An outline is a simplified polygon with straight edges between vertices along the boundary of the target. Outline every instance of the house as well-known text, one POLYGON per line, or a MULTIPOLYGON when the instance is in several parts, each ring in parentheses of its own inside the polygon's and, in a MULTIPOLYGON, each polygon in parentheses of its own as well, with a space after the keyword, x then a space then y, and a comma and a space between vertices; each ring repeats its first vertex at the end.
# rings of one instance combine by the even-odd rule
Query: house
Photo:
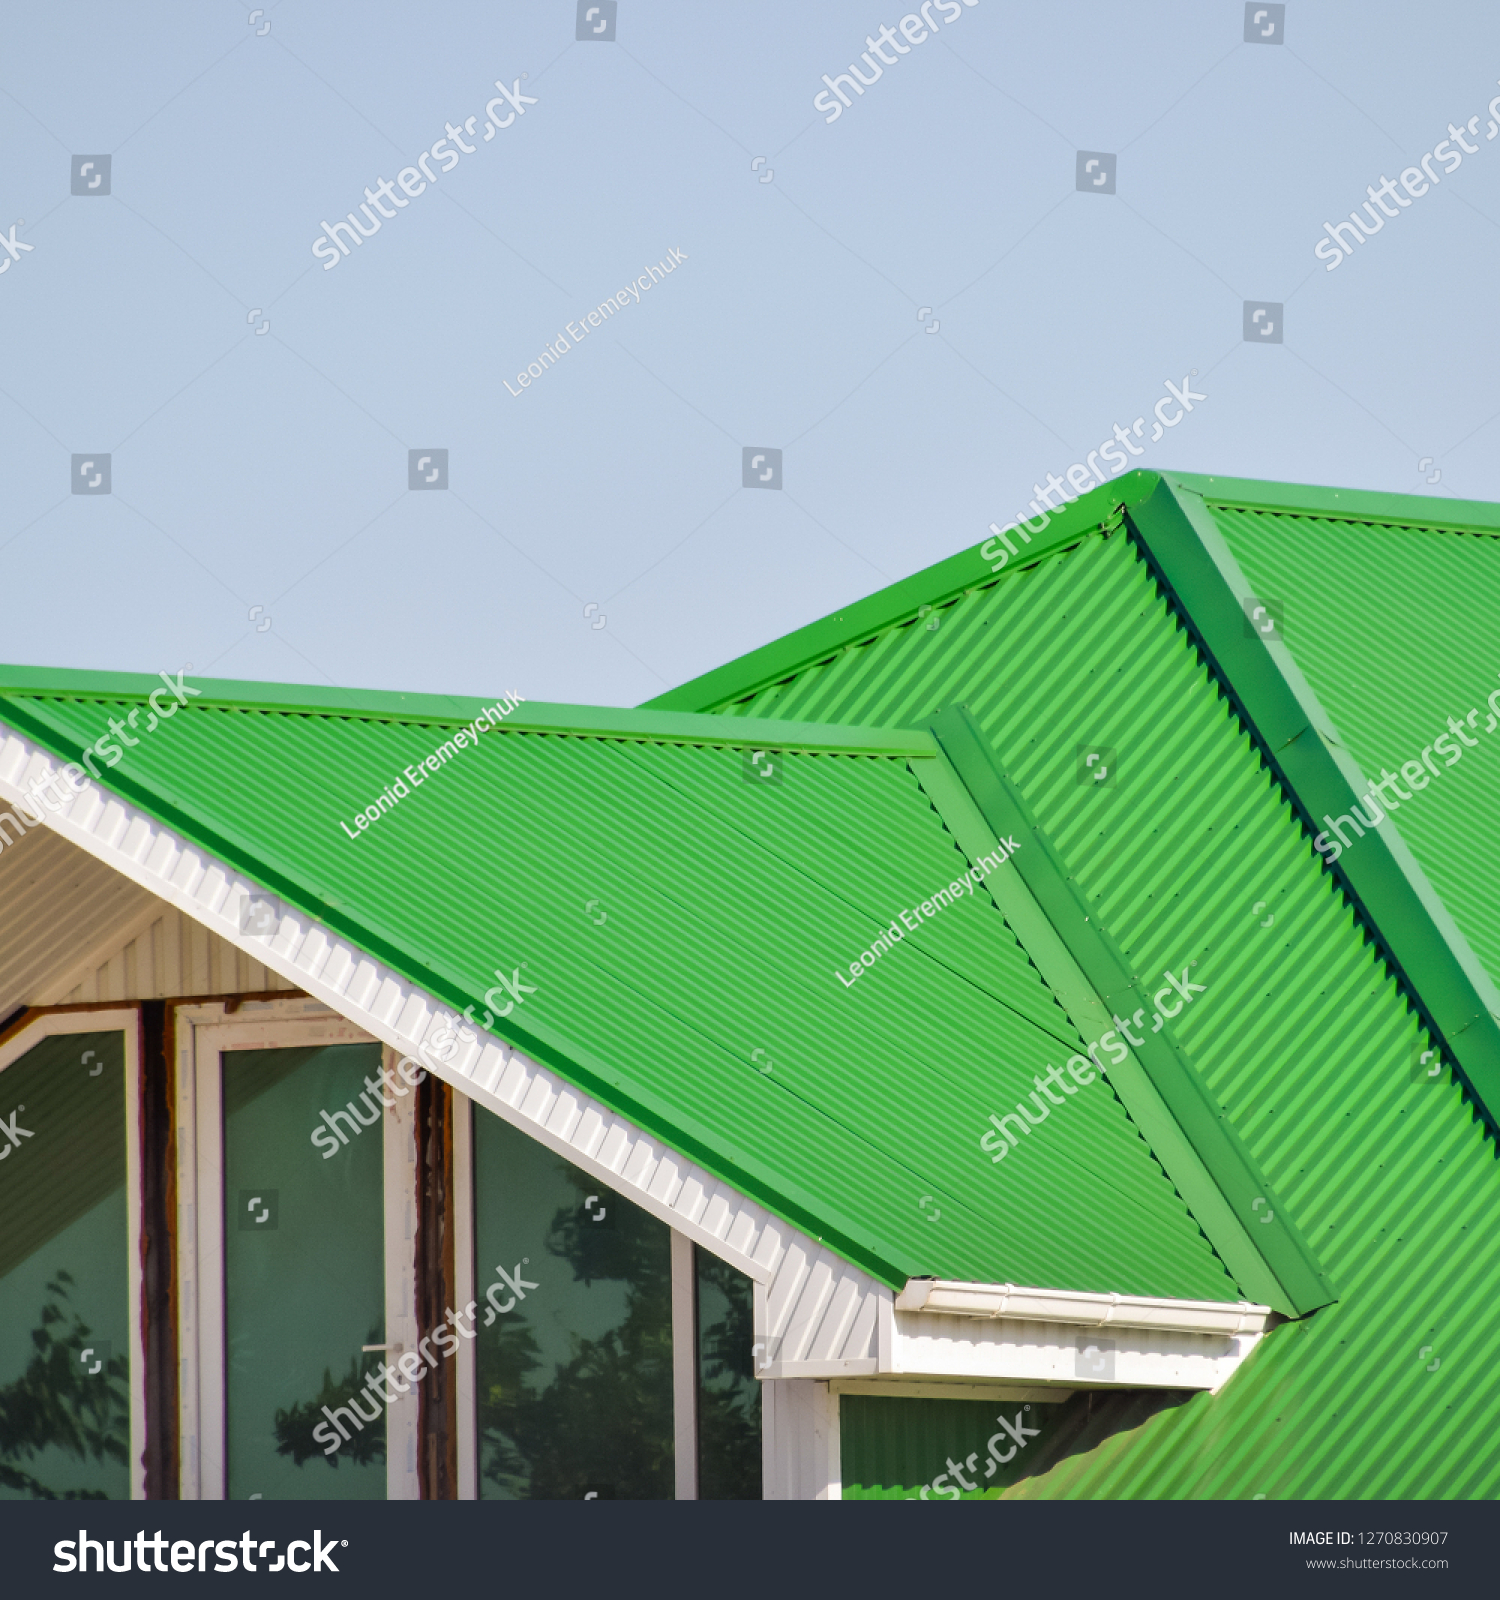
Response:
POLYGON ((0 686, 0 1495, 221 1498, 1489 1497, 1496 1494, 1496 1114, 1500 1107, 1500 755, 1500 506, 1136 471, 633 710, 6 667, 0 686))

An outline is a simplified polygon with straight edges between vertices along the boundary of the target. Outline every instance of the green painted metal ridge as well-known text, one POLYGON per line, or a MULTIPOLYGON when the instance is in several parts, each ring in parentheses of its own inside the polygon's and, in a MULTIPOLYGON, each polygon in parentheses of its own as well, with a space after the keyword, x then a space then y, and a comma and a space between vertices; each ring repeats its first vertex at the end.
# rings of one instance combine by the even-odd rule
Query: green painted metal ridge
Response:
POLYGON ((1158 477, 1155 472, 1136 470, 1093 489, 1061 507, 1038 533, 1011 535, 1018 554, 1012 559, 1003 542, 994 536, 798 630, 719 667, 644 703, 642 709, 706 711, 743 698, 843 650, 867 642, 892 626, 915 616, 924 604, 937 606, 969 590, 992 583, 1003 566, 1007 572, 1029 566, 1105 523, 1118 510, 1153 492, 1158 477))
POLYGON ((1500 505, 1487 502, 1274 482, 1164 471, 1160 477, 1209 501, 1247 510, 1268 510, 1422 529, 1490 534, 1500 533, 1500 505))
MULTIPOLYGON (((884 1254, 853 1219, 833 1215, 786 1178, 745 1153, 725 1149, 720 1141, 651 1092, 625 1085, 607 1065, 574 1045, 546 1023, 523 1026, 509 1018, 496 1020, 487 1031, 541 1063, 791 1224, 892 1288, 901 1288, 911 1273, 884 1254)), ((460 1013, 478 999, 422 954, 413 951, 392 934, 354 914, 339 897, 272 864, 240 833, 209 822, 179 801, 112 768, 110 788, 149 815, 335 933, 460 1013)), ((27 710, 0 702, 7 722, 64 760, 79 761, 82 745, 27 710)))
MULTIPOLYGON (((522 701, 482 733, 531 732, 665 744, 735 747, 751 744, 780 751, 836 753, 921 759, 935 754, 929 737, 921 730, 875 729, 790 721, 759 720, 751 731, 739 732, 725 718, 691 713, 522 701)), ((452 697, 189 679, 184 684, 200 692, 185 703, 193 709, 223 709, 386 721, 463 728, 496 702, 452 697)), ((86 702, 101 699, 143 699, 154 690, 166 693, 162 679, 132 674, 93 674, 44 669, 0 667, 0 707, 17 708, 13 696, 86 702)))
POLYGON ((742 722, 714 715, 675 711, 561 705, 525 702, 487 732, 494 734, 525 732, 606 738, 640 742, 703 746, 765 748, 769 750, 836 753, 921 759, 935 756, 936 748, 924 730, 867 728, 769 719, 742 722))
MULTIPOLYGON (((1014 872, 986 873, 979 888, 991 898, 1047 986, 1058 999, 1082 1040, 1098 1039, 1114 1025, 1111 1013, 1042 909, 1018 869, 1014 872)), ((1236 1227, 1232 1213, 1152 1083, 1131 1055, 1112 1068, 1109 1077, 1129 1116, 1212 1247, 1219 1235, 1232 1235, 1236 1227)), ((945 754, 918 773, 921 786, 971 865, 996 850, 1000 842, 945 754)), ((1235 1284, 1226 1304, 1245 1292, 1225 1267, 1227 1284, 1235 1284)), ((1073 1053, 1078 1041, 1054 1034, 1065 1053, 1073 1053)), ((1261 1286, 1274 1292, 1269 1275, 1261 1271, 1261 1286)))
MULTIPOLYGON (((1197 1168, 1173 1171, 1160 1151, 1157 1156, 1238 1284, 1252 1297, 1290 1315, 1301 1316, 1338 1298, 1312 1250, 1273 1193, 1266 1178, 1164 1022, 1158 1031, 1144 1031, 1132 1054, 1197 1159, 1197 1168)), ((1024 841, 1011 861, 1110 1016, 1155 1013, 1151 999, 1152 980, 1142 979, 1097 919, 1019 790, 1003 770, 973 716, 964 708, 953 706, 932 719, 931 730, 991 830, 1024 841)))
MULTIPOLYGON (((199 691, 187 701, 192 706, 379 718, 385 720, 466 724, 487 706, 505 697, 498 693, 488 701, 472 696, 429 695, 336 687, 200 678, 184 667, 184 688, 199 691)), ((105 699, 141 699, 164 686, 162 676, 0 664, 0 696, 16 695, 82 701, 105 699)))
MULTIPOLYGON (((1205 658, 1258 743, 1310 838, 1321 835, 1324 816, 1344 816, 1369 786, 1284 642, 1267 640, 1246 628, 1242 600, 1253 592, 1202 498, 1194 491, 1164 482, 1152 497, 1130 513, 1131 528, 1192 629, 1205 658)), ((1421 1020, 1443 1049, 1487 1125, 1500 1137, 1500 994, 1388 815, 1334 862, 1324 861, 1371 932, 1421 1020)))

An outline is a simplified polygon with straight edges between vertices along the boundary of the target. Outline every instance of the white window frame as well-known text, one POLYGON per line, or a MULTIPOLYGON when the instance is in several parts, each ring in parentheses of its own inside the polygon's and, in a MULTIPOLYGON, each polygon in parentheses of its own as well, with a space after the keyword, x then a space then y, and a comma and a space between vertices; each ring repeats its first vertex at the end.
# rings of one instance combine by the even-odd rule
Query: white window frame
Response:
MULTIPOLYGON (((180 1495, 183 1499, 223 1500, 226 1488, 222 1126, 222 1057, 225 1051, 381 1042, 320 1003, 296 997, 287 1001, 245 1002, 227 1014, 224 1002, 175 1007, 177 1104, 180 1495)), ((410 1095, 399 1097, 383 1118, 383 1249, 388 1360, 410 1346, 415 1322, 414 1239, 416 1134, 410 1095)), ((387 1498, 416 1498, 416 1394, 387 1408, 387 1498)), ((400 1058, 386 1047, 382 1064, 391 1065, 400 1058)))
POLYGON ((123 1032, 124 1038, 129 1327, 129 1470, 130 1498, 145 1499, 146 1397, 146 1355, 143 1316, 143 1255, 140 1138, 140 1012, 134 1005, 99 1009, 46 1013, 32 1020, 0 1048, 0 1074, 47 1038, 101 1032, 123 1032))

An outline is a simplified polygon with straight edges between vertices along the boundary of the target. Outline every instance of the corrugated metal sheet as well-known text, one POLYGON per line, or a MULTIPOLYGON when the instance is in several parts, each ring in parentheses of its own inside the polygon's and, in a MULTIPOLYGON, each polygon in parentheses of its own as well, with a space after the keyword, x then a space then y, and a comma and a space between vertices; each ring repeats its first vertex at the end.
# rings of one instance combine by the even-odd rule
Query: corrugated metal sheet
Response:
MULTIPOLYGON (((459 1045, 440 1073, 479 1107, 510 1122, 754 1281, 756 1337, 782 1361, 874 1360, 878 1304, 891 1305, 893 1292, 664 1143, 489 1033, 473 1033, 459 1045)), ((439 1040, 437 1030, 450 1022, 452 1010, 313 919, 287 916, 276 937, 274 950, 294 982, 319 997, 297 1005, 297 1011, 339 1015, 404 1055, 439 1040)), ((140 871, 153 895, 226 941, 238 929, 242 876, 129 804, 115 803, 71 820, 79 843, 120 876, 140 871)), ((37 760, 37 747, 0 725, 0 792, 37 760)), ((772 1391, 828 1393, 811 1380, 772 1385, 772 1391)), ((265 1002, 249 1002, 248 1019, 265 1002)))
POLYGON ((1368 779, 1400 772, 1441 734, 1460 758, 1432 755, 1439 774, 1407 802, 1398 801, 1391 818, 1490 974, 1500 984, 1500 853, 1493 849, 1500 806, 1500 721, 1489 702, 1500 686, 1500 538, 1399 524, 1383 525, 1241 509, 1208 503, 1231 550, 1259 592, 1285 604, 1288 614, 1282 637, 1368 779), (1450 717, 1464 724, 1463 736, 1476 741, 1471 749, 1449 731, 1450 717))
MULTIPOLYGON (((435 744, 433 729, 360 717, 314 717, 191 707, 129 752, 130 777, 223 840, 366 927, 367 948, 385 946, 479 1003, 497 968, 537 987, 522 1003, 525 1027, 608 1067, 596 1092, 705 1163, 744 1173, 774 1211, 800 1192, 816 1216, 890 1265, 895 1281, 919 1274, 1226 1300, 1238 1295, 1117 1102, 1107 1093, 1076 1095, 1006 1172, 1003 1188, 976 1146, 991 1110, 1014 1103, 1071 1043, 1067 1024, 991 904, 971 895, 845 990, 834 977, 896 913, 950 880, 966 865, 903 760, 789 754, 780 786, 744 782, 739 751, 502 731, 463 753, 355 841, 338 825, 435 744), (1090 1196, 1095 1212, 1086 1228, 1061 1221, 1058 1196, 1090 1196), (234 798, 248 791, 275 797, 253 813, 234 798)), ((24 696, 26 713, 84 740, 127 705, 24 696)))
MULTIPOLYGON (((1141 971, 1194 969, 1207 991, 1180 1021, 1179 1037, 1342 1292, 1339 1304, 1273 1332, 1219 1396, 1201 1396, 1010 1491, 1014 1495, 1254 1497, 1492 1496, 1500 1491, 1500 1401, 1489 1379, 1500 1353, 1500 1262, 1492 1247, 1500 1167, 1454 1085, 1414 1083, 1409 1065, 1417 1027, 1319 867, 1286 806, 1124 537, 1100 537, 962 598, 941 612, 938 630, 910 623, 732 708, 732 713, 899 725, 930 715, 947 701, 967 701, 1110 931, 1141 971), (1098 743, 1114 749, 1117 787, 1080 785, 1077 746, 1098 743)), ((1380 630, 1373 600, 1324 646, 1328 676, 1363 674, 1372 719, 1380 630)), ((1463 843, 1433 840, 1449 869, 1495 874, 1494 834, 1473 822, 1463 843)), ((1345 551, 1324 550, 1330 573, 1371 568, 1368 547, 1352 536, 1345 551)), ((1443 684, 1442 717, 1475 703, 1443 684)), ((1431 730, 1420 696, 1411 732, 1431 730)), ((1404 740, 1379 762, 1414 753, 1404 740)), ((1274 596, 1276 570, 1256 576, 1274 596)))
POLYGON ((936 1398, 892 1398, 846 1393, 840 1397, 842 1499, 851 1500, 1000 1498, 1003 1488, 1027 1475, 1033 1459, 1047 1449, 1064 1413, 1065 1395, 1056 1403, 936 1398), (956 1478, 948 1463, 956 1461, 960 1472, 956 1478))

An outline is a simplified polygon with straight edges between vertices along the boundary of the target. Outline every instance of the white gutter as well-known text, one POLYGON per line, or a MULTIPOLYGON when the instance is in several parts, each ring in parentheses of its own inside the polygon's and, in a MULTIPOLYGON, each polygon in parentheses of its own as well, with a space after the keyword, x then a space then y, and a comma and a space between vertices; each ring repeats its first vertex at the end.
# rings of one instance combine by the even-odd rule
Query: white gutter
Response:
POLYGON ((1130 1296, 917 1278, 909 1280, 894 1302, 897 1312, 918 1312, 989 1319, 1001 1318, 1090 1327, 1114 1327, 1233 1336, 1242 1333, 1261 1334, 1272 1308, 1247 1302, 1226 1303, 1130 1296))

